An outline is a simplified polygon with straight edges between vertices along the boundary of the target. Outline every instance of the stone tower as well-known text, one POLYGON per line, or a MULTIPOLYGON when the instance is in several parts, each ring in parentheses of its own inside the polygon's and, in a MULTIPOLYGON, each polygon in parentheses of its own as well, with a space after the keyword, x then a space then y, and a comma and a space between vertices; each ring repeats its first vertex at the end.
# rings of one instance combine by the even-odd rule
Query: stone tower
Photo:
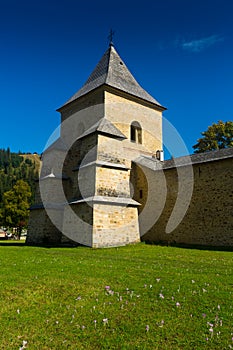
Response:
POLYGON ((103 247, 123 245, 140 241, 140 237, 138 217, 138 208, 143 195, 142 189, 137 187, 138 173, 135 177, 132 161, 141 155, 148 156, 154 156, 158 150, 162 150, 162 112, 166 109, 140 86, 130 72, 111 43, 107 50, 82 88, 76 93, 58 110, 61 114, 60 138, 48 147, 43 154, 43 161, 36 200, 36 204, 31 208, 27 244, 38 244, 42 243, 59 244, 69 242, 73 242, 92 247, 103 247))

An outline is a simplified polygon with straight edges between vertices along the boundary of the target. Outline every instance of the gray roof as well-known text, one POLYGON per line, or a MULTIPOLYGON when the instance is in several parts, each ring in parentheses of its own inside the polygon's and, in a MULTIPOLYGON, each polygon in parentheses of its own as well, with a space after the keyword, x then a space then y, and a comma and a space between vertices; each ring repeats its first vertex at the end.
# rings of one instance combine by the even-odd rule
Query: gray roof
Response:
POLYGON ((62 138, 58 137, 60 138, 57 139, 42 152, 45 153, 51 151, 57 150, 58 151, 64 151, 64 152, 68 150, 68 148, 62 139, 62 138))
POLYGON ((156 170, 163 169, 163 162, 162 162, 157 159, 153 157, 141 155, 140 156, 135 159, 134 158, 134 163, 139 164, 137 165, 143 166, 152 170, 156 170))
POLYGON ((113 162, 109 162, 101 160, 95 160, 97 161, 93 161, 86 163, 82 162, 82 164, 73 169, 73 171, 81 169, 90 166, 94 166, 92 165, 99 167, 115 168, 125 170, 129 170, 132 168, 127 167, 125 164, 113 162))
POLYGON ((90 76, 82 88, 75 93, 64 105, 64 106, 95 89, 103 85, 107 85, 120 90, 144 100, 149 102, 159 107, 163 110, 167 109, 164 107, 141 87, 130 72, 125 64, 115 49, 113 45, 110 45, 99 62, 90 76))
POLYGON ((186 156, 175 158, 175 164, 173 159, 165 161, 163 167, 163 168, 167 168, 187 165, 191 163, 194 164, 198 164, 212 161, 216 161, 225 159, 233 157, 233 148, 225 148, 227 149, 222 149, 200 153, 198 153, 186 156))
POLYGON ((39 181, 40 181, 48 179, 63 180, 67 180, 69 179, 66 175, 62 174, 54 174, 52 171, 51 173, 43 177, 40 177, 39 181))
POLYGON ((96 132, 113 136, 114 137, 121 139, 126 139, 126 136, 116 127, 108 120, 105 118, 101 118, 97 123, 92 126, 76 139, 80 139, 86 136, 95 132, 96 132))
POLYGON ((97 167, 105 168, 120 169, 124 170, 128 170, 132 169, 128 167, 124 164, 122 163, 111 162, 107 162, 103 160, 99 160, 99 159, 87 163, 83 163, 74 168, 73 171, 85 168, 89 166, 93 166, 93 165, 97 167))
POLYGON ((162 162, 154 158, 147 156, 139 156, 134 162, 142 166, 148 167, 153 170, 157 170, 173 168, 184 166, 197 164, 204 163, 212 161, 216 161, 231 158, 233 158, 233 148, 226 148, 217 150, 194 154, 181 157, 179 157, 162 162))
POLYGON ((140 204, 131 198, 121 197, 116 197, 100 196, 96 195, 87 198, 70 201, 69 204, 77 204, 85 202, 96 202, 104 204, 112 204, 112 203, 124 206, 139 206, 140 204))

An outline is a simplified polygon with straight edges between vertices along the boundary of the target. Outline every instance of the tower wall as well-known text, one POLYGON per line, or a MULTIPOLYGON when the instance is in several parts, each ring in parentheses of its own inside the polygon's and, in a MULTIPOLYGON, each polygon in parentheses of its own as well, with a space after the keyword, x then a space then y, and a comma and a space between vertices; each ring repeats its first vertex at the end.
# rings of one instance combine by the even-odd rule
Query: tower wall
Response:
POLYGON ((54 224, 49 217, 44 208, 35 208, 31 210, 29 219, 28 228, 28 232, 26 242, 28 244, 34 245, 47 244, 61 244, 62 235, 61 231, 56 227, 61 227, 63 218, 63 210, 50 209, 50 213, 53 210, 52 216, 56 219, 54 224))
POLYGON ((63 227, 62 231, 65 236, 70 239, 74 241, 79 243, 79 244, 91 247, 93 246, 93 204, 90 202, 77 202, 72 204, 65 206, 64 211, 63 223, 63 227))
POLYGON ((131 243, 136 243, 140 241, 139 229, 138 222, 138 216, 137 207, 130 207, 126 205, 122 204, 110 203, 109 204, 105 203, 98 203, 94 205, 93 238, 93 242, 92 246, 98 248, 103 247, 118 246, 125 245, 131 243))
POLYGON ((162 112, 151 106, 147 103, 135 98, 130 98, 129 95, 119 94, 107 91, 105 93, 105 117, 109 120, 126 136, 127 140, 123 141, 125 148, 137 151, 140 153, 150 153, 154 154, 158 150, 162 150, 162 112), (130 142, 130 125, 135 121, 139 122, 142 128, 142 144, 137 144, 130 142))
POLYGON ((36 204, 31 212, 32 222, 28 239, 34 242, 52 240, 64 241, 64 236, 81 244, 94 247, 116 246, 140 241, 137 210, 139 204, 131 198, 133 193, 130 183, 130 176, 132 161, 140 154, 151 155, 162 148, 162 115, 163 107, 139 85, 119 56, 114 47, 110 46, 82 88, 78 91, 58 110, 61 114, 61 127, 59 140, 54 143, 54 147, 50 147, 45 151, 44 164, 41 174, 40 182, 42 193, 40 202, 36 204), (132 131, 136 124, 137 130, 137 139, 132 138, 132 131))
POLYGON ((61 113, 61 137, 64 141, 70 148, 73 143, 80 135, 87 130, 102 118, 104 117, 104 93, 102 88, 100 88, 91 92, 86 96, 84 96, 59 110, 61 113))

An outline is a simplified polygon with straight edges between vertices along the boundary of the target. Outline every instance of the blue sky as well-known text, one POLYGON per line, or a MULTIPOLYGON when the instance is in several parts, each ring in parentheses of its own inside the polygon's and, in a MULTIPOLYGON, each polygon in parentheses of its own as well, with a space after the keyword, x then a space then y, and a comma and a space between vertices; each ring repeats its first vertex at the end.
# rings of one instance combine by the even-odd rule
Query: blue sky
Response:
MULTIPOLYGON (((145 0, 139 3, 125 0, 89 2, 70 0, 20 0, 0 0, 0 29, 1 49, 0 82, 1 110, 1 137, 0 148, 10 147, 12 151, 33 152, 42 152, 48 138, 59 124, 60 116, 56 110, 82 86, 108 47, 108 35, 111 27, 115 32, 114 43, 118 52, 139 83, 168 110, 163 114, 180 134, 190 153, 201 132, 214 122, 233 120, 233 5, 233 0, 145 0)), ((165 144, 169 134, 165 129, 164 134, 165 144)))

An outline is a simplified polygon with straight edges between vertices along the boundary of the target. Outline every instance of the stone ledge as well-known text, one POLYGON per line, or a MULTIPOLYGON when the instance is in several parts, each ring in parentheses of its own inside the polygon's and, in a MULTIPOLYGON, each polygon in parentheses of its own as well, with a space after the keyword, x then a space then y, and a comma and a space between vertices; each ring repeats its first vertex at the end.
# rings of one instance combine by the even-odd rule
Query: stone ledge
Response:
POLYGON ((115 163, 104 161, 94 161, 92 162, 78 166, 75 168, 71 170, 75 171, 79 171, 77 170, 82 169, 89 166, 93 166, 93 165, 97 167, 101 167, 112 168, 124 170, 130 170, 132 169, 128 167, 123 164, 115 163))
POLYGON ((43 181, 48 179, 63 180, 67 180, 70 178, 63 174, 57 174, 51 173, 47 175, 46 176, 40 177, 38 181, 43 181))
POLYGON ((104 204, 111 204, 127 206, 140 206, 141 204, 130 198, 120 197, 99 196, 90 196, 92 197, 88 197, 88 198, 71 201, 67 204, 76 204, 88 202, 104 204))

